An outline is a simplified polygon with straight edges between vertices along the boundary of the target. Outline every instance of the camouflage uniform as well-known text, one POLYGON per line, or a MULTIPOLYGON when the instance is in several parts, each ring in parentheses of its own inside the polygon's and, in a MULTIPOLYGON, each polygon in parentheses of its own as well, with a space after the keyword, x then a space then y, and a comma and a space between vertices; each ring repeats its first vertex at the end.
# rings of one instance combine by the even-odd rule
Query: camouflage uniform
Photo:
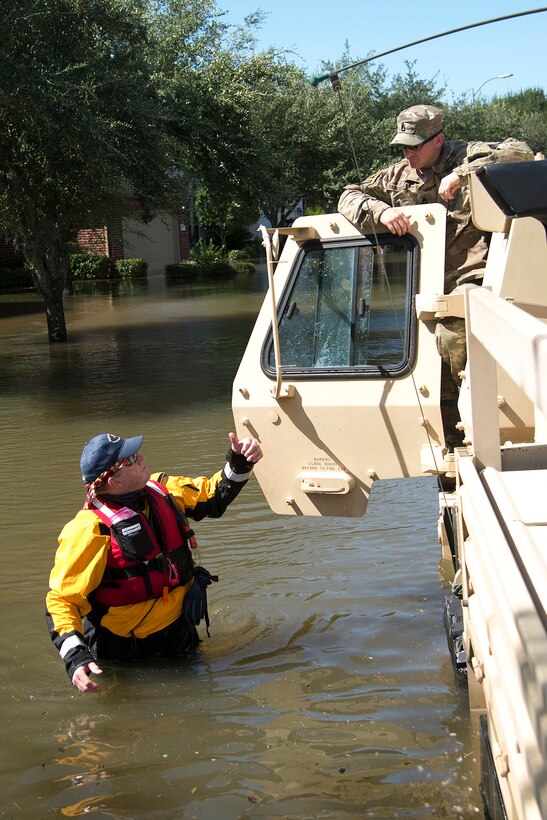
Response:
POLYGON ((474 226, 471 217, 469 191, 465 185, 468 175, 474 170, 489 163, 528 160, 533 160, 533 154, 525 143, 510 138, 499 144, 481 142, 445 141, 435 165, 423 173, 412 169, 404 159, 371 176, 361 185, 349 185, 345 187, 338 203, 338 210, 354 224, 365 231, 372 231, 372 226, 386 230, 379 222, 380 214, 389 208, 422 204, 441 203, 447 208, 446 245, 445 256, 445 293, 451 292, 457 285, 482 279, 488 248, 488 236, 474 226), (462 180, 462 186, 451 201, 445 202, 439 197, 438 190, 441 179, 454 171, 462 180))
MULTIPOLYGON (((372 232, 372 228, 386 230, 379 220, 382 213, 389 208, 432 203, 442 203, 447 209, 444 292, 449 294, 459 285, 470 283, 480 284, 483 278, 490 236, 475 227, 471 219, 470 196, 466 184, 469 174, 481 166, 492 163, 533 160, 533 153, 526 143, 510 138, 501 143, 445 141, 434 166, 420 171, 411 168, 406 158, 372 175, 359 185, 349 185, 344 188, 338 204, 338 210, 364 232, 372 232), (461 179, 462 185, 448 202, 443 201, 438 193, 441 180, 455 171, 461 179)), ((444 363, 441 390, 446 444, 452 447, 462 439, 453 433, 457 419, 458 374, 466 365, 465 324, 463 319, 448 317, 436 326, 437 347, 444 363)), ((415 106, 401 113, 398 118, 398 131, 391 143, 412 148, 417 147, 442 132, 442 111, 434 106, 415 106)))

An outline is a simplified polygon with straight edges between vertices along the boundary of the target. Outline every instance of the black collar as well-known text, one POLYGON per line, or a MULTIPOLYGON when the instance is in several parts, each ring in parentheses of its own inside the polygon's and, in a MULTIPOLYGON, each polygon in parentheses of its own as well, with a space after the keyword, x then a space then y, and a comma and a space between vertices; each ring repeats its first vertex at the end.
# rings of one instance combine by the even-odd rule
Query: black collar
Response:
POLYGON ((136 491, 122 495, 104 494, 100 494, 100 497, 106 501, 121 506, 126 506, 136 511, 141 510, 144 508, 146 501, 146 492, 145 487, 136 491))

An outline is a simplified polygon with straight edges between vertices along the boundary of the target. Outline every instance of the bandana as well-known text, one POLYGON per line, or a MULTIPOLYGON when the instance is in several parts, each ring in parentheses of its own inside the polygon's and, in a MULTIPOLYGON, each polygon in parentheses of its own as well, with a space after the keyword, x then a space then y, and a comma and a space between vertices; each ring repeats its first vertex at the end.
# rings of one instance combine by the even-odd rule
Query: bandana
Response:
POLYGON ((103 472, 92 482, 86 485, 86 501, 83 508, 88 510, 91 500, 97 496, 99 489, 107 483, 108 479, 125 466, 129 466, 131 462, 129 458, 124 458, 116 462, 103 472))

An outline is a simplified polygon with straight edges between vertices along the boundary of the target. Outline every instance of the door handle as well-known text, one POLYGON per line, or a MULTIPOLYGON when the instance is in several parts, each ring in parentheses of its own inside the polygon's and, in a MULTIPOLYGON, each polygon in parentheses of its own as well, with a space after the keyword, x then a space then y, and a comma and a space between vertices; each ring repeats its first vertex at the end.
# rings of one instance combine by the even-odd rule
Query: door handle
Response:
POLYGON ((346 494, 353 490, 355 486, 355 481, 354 477, 344 471, 338 471, 334 472, 326 471, 303 471, 297 475, 297 487, 303 492, 307 494, 346 494))

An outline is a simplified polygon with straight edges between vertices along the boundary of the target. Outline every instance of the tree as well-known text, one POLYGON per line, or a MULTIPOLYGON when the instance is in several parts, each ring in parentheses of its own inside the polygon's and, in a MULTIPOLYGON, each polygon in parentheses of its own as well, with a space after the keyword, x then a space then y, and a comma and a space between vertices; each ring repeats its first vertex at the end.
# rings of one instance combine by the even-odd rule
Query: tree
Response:
MULTIPOLYGON (((415 61, 405 61, 406 70, 390 79, 383 64, 367 63, 342 75, 342 92, 345 102, 344 106, 347 117, 348 129, 355 147, 359 168, 355 169, 347 139, 343 142, 347 157, 344 166, 345 176, 338 179, 338 193, 343 185, 358 180, 357 170, 361 178, 365 178, 375 171, 393 162, 395 157, 400 158, 400 151, 391 146, 390 142, 396 130, 396 118, 401 111, 413 105, 422 103, 441 104, 443 89, 436 86, 436 76, 429 79, 420 79, 415 68, 415 61)), ((343 57, 347 64, 359 61, 348 54, 343 57)))
MULTIPOLYGON (((293 122, 290 131, 283 129, 280 118, 290 100, 278 93, 286 73, 303 78, 302 72, 287 64, 283 56, 270 49, 257 54, 254 50, 254 29, 261 21, 261 15, 253 15, 245 20, 244 25, 224 32, 222 41, 211 60, 192 75, 191 92, 196 100, 195 117, 190 130, 179 112, 175 115, 173 131, 183 150, 181 161, 200 183, 196 207, 203 224, 210 228, 214 226, 223 237, 234 226, 256 219, 259 203, 263 206, 272 185, 280 185, 288 154, 276 152, 275 139, 281 135, 285 141, 289 133, 294 134, 299 126, 293 122), (275 101, 280 101, 280 110, 274 110, 275 101)), ((177 99, 182 100, 187 96, 184 77, 180 77, 177 99)), ((295 192, 284 190, 279 201, 284 207, 295 192)), ((298 190, 296 201, 302 196, 298 190)))
POLYGON ((329 197, 328 184, 329 174, 338 164, 342 124, 337 115, 336 101, 329 88, 313 88, 308 79, 297 67, 283 60, 278 63, 276 70, 263 85, 259 105, 255 108, 253 128, 256 142, 260 147, 259 172, 256 176, 261 209, 272 225, 286 225, 291 213, 301 200, 326 206, 329 197))
POLYGON ((0 16, 5 34, 0 58, 0 231, 22 249, 32 269, 34 282, 45 302, 50 341, 66 340, 62 293, 68 281, 69 253, 80 228, 102 225, 113 215, 124 215, 136 199, 146 220, 160 206, 183 204, 190 189, 201 183, 212 197, 238 211, 256 207, 253 182, 257 151, 247 124, 263 71, 272 62, 272 55, 251 55, 251 30, 261 16, 250 16, 238 30, 226 25, 213 0, 12 0, 0 0, 0 16))
POLYGON ((519 137, 527 142, 534 152, 546 153, 547 149, 547 97, 544 90, 540 88, 531 88, 515 93, 509 93, 503 97, 494 97, 491 102, 490 109, 499 113, 500 117, 506 117, 506 133, 519 137))
MULTIPOLYGON (((436 87, 435 78, 423 80, 417 76, 413 63, 407 63, 407 73, 395 76, 390 84, 384 66, 368 63, 339 75, 339 83, 325 82, 316 87, 293 65, 286 66, 268 93, 258 115, 262 118, 258 137, 265 146, 263 152, 268 160, 263 178, 260 182, 262 210, 273 223, 283 225, 293 206, 302 198, 307 206, 321 206, 325 211, 334 210, 343 185, 363 178, 378 168, 393 161, 393 150, 389 144, 394 132, 395 119, 401 109, 417 102, 438 102, 442 91, 436 87)), ((357 61, 347 50, 336 64, 323 63, 322 70, 334 72, 336 65, 346 65, 357 61)))
POLYGON ((243 232, 246 227, 257 220, 259 215, 258 204, 253 205, 239 202, 237 197, 232 197, 229 191, 221 192, 219 196, 213 195, 210 189, 201 186, 196 195, 195 202, 196 209, 201 225, 216 237, 223 248, 227 247, 229 234, 236 231, 243 232))
POLYGON ((458 99, 450 106, 446 107, 445 124, 446 132, 449 137, 468 140, 501 141, 510 136, 526 141, 535 152, 547 150, 547 97, 542 89, 528 89, 517 93, 510 93, 501 97, 494 97, 489 101, 469 101, 465 95, 458 99))
POLYGON ((160 58, 167 128, 176 145, 177 164, 191 181, 191 188, 198 191, 196 208, 204 225, 217 228, 222 236, 247 215, 255 218, 258 200, 254 189, 257 149, 250 123, 251 115, 263 76, 274 59, 270 51, 255 55, 253 49, 253 28, 260 20, 260 14, 249 16, 242 26, 230 27, 223 23, 220 14, 209 0, 194 5, 208 6, 208 12, 200 27, 201 38, 189 45, 185 38, 183 53, 180 48, 185 3, 172 0, 164 14, 155 17, 153 24, 160 58))
POLYGON ((168 156, 165 146, 157 94, 146 57, 147 30, 145 5, 137 0, 11 0, 0 4, 4 36, 0 59, 0 225, 5 235, 21 247, 32 271, 34 283, 45 301, 49 340, 57 343, 67 339, 63 307, 63 291, 68 279, 69 251, 80 227, 104 224, 110 214, 128 211, 128 192, 149 211, 170 185, 168 156))

